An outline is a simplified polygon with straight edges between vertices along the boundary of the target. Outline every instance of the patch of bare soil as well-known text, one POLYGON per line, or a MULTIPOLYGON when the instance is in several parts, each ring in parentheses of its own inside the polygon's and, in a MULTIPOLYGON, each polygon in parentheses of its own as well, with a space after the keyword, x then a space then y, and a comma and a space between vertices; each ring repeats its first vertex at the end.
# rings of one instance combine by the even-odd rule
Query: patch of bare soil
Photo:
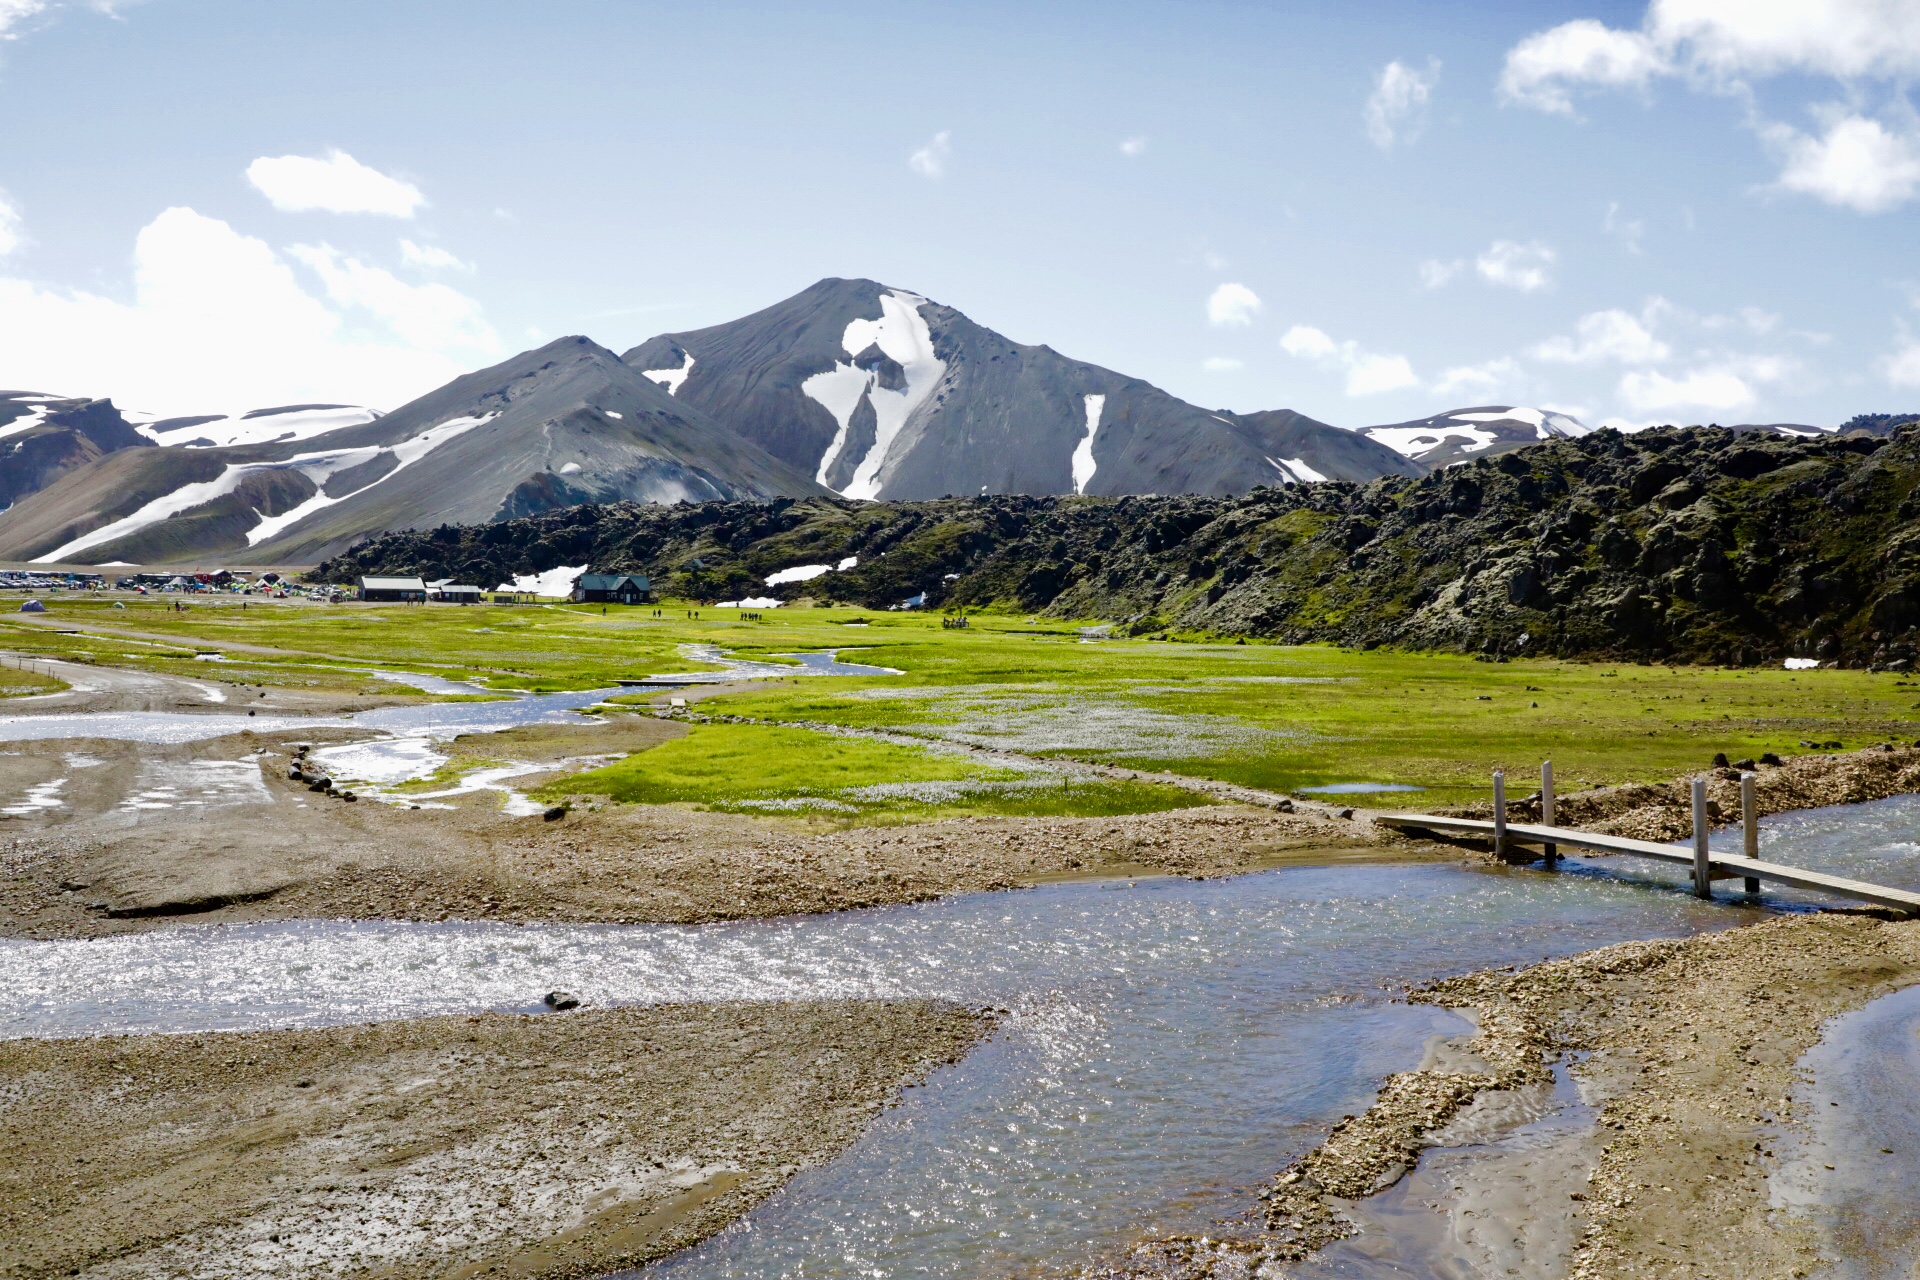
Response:
MULTIPOLYGON (((1599 1132, 1581 1145, 1585 1174, 1567 1194, 1573 1229, 1558 1234, 1565 1251, 1526 1259, 1525 1274, 1570 1275, 1580 1280, 1687 1275, 1773 1279, 1807 1275, 1819 1260, 1811 1235, 1769 1213, 1767 1177, 1775 1166, 1770 1125, 1795 1119, 1793 1064, 1818 1040, 1825 1020, 1920 979, 1920 923, 1836 913, 1791 917, 1690 939, 1628 943, 1519 970, 1498 970, 1452 979, 1412 994, 1412 999, 1467 1011, 1482 1027, 1464 1057, 1388 1078, 1370 1110, 1337 1126, 1324 1143, 1282 1171, 1246 1223, 1224 1224, 1221 1238, 1152 1241, 1097 1275, 1213 1278, 1275 1273, 1353 1231, 1349 1205, 1394 1183, 1440 1135, 1438 1131, 1475 1101, 1538 1086, 1563 1054, 1587 1054, 1574 1070, 1599 1108, 1599 1132)), ((1519 1238, 1530 1223, 1506 1223, 1519 1238)))
POLYGON ((903 1088, 962 1055, 991 1025, 982 1014, 916 1000, 658 1006, 548 1015, 454 1016, 315 1030, 0 1042, 0 1274, 9 1277, 351 1277, 592 1277, 661 1257, 727 1225, 803 1169, 842 1151, 903 1088))
POLYGON ((1411 842, 1384 844, 1371 827, 1337 818, 1224 805, 1111 818, 978 818, 812 834, 754 817, 662 807, 622 806, 569 813, 562 821, 503 817, 485 794, 451 809, 418 809, 329 798, 286 779, 284 753, 263 758, 272 804, 144 814, 131 825, 74 824, 0 846, 0 936, 39 938, 93 936, 176 923, 296 918, 471 919, 589 922, 705 922, 920 901, 950 893, 1003 889, 1061 879, 1165 874, 1212 876, 1296 863, 1458 856, 1411 842))

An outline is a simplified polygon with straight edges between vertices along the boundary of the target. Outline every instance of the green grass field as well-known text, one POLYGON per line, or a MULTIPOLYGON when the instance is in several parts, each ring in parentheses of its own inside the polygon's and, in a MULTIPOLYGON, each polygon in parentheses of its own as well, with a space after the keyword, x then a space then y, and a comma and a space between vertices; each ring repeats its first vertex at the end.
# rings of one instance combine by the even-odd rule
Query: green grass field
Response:
POLYGON ((572 795, 602 795, 619 802, 650 804, 688 803, 731 812, 836 815, 864 819, 976 814, 1103 815, 1187 807, 1206 802, 1185 789, 1128 782, 1067 780, 1049 772, 1011 770, 976 761, 963 754, 781 726, 727 724, 693 725, 689 734, 592 771, 568 776, 537 795, 550 801, 572 795))
POLYGON ((43 694, 61 691, 69 687, 66 682, 51 675, 35 671, 28 667, 18 667, 10 665, 0 665, 0 699, 43 694))
MULTIPOLYGON (((396 690, 346 667, 372 666, 478 679, 495 688, 593 688, 649 673, 703 668, 680 647, 711 644, 746 658, 837 648, 844 660, 901 669, 901 677, 787 678, 704 702, 705 709, 782 722, 819 722, 1011 748, 1028 754, 1126 764, 1283 790, 1361 782, 1424 786, 1427 794, 1354 797, 1356 803, 1446 803, 1482 796, 1494 767, 1522 777, 1552 757, 1563 787, 1665 778, 1706 765, 1713 754, 1795 753, 1802 738, 1859 746, 1920 736, 1920 686, 1905 676, 1848 671, 1723 670, 1528 660, 1493 665, 1457 655, 1083 638, 1076 626, 1015 616, 977 616, 968 630, 942 630, 938 616, 803 608, 765 611, 762 621, 742 621, 709 608, 695 621, 679 603, 653 608, 317 606, 196 602, 186 613, 144 600, 118 611, 101 601, 55 600, 44 623, 0 614, 0 648, 244 682, 396 690), (210 641, 259 647, 220 663, 195 662, 192 650, 210 641), (112 628, 116 636, 53 634, 53 627, 112 628)), ((730 803, 715 774, 684 784, 713 802, 730 803)))

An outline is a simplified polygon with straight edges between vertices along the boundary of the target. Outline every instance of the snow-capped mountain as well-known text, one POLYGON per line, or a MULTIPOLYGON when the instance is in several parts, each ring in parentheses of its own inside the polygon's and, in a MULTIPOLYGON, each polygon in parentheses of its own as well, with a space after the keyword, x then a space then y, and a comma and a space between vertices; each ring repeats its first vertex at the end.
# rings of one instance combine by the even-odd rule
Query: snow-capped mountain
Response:
POLYGON ((164 563, 211 556, 252 564, 309 564, 379 530, 477 523, 590 501, 633 500, 651 502, 811 495, 825 492, 809 479, 671 395, 603 348, 574 336, 463 377, 386 415, 335 406, 296 406, 235 417, 144 423, 144 434, 126 428, 136 445, 93 457, 0 514, 0 558, 79 563, 164 563))
POLYGON ((1422 473, 1390 449, 1340 429, 1289 413, 1240 415, 1197 408, 1143 381, 1037 347, 1014 343, 953 309, 917 294, 867 280, 827 279, 768 309, 713 328, 657 336, 622 357, 681 403, 698 408, 839 495, 858 498, 910 499, 988 493, 1067 494, 1236 493, 1261 485, 1422 473))
POLYGON ((1573 416, 1556 411, 1514 406, 1483 406, 1445 411, 1422 420, 1364 428, 1360 434, 1434 470, 1478 457, 1502 453, 1551 438, 1585 436, 1593 430, 1573 416))

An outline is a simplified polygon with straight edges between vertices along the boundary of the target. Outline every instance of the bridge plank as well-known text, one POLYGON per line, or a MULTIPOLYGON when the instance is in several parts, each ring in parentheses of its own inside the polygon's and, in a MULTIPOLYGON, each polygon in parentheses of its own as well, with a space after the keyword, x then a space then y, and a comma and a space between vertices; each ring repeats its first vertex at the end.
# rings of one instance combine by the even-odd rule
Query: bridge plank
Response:
MULTIPOLYGON (((1879 904, 1920 914, 1920 893, 1714 851, 1708 857, 1715 878, 1748 877, 1879 904)), ((1505 824, 1506 840, 1529 844, 1552 844, 1641 857, 1692 867, 1692 849, 1630 838, 1534 824, 1509 823, 1505 824)), ((1398 813, 1373 816, 1373 822, 1399 830, 1416 829, 1448 834, 1493 836, 1494 823, 1489 820, 1450 818, 1419 814, 1398 813)))

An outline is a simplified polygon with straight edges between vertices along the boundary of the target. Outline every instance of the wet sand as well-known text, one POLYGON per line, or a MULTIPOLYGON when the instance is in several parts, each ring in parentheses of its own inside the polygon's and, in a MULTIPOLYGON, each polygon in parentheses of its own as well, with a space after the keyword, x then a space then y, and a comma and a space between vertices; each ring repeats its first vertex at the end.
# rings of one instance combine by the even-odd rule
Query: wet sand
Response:
POLYGON ((1430 1147, 1462 1141, 1458 1127, 1475 1113, 1525 1106, 1551 1083, 1550 1064, 1575 1054, 1572 1074, 1596 1118, 1520 1161, 1461 1168, 1450 1191, 1428 1184, 1439 1232, 1452 1235, 1456 1255, 1485 1266, 1462 1274, 1603 1277, 1791 1277, 1808 1275, 1819 1260, 1814 1234, 1803 1224, 1770 1212, 1768 1178, 1780 1165, 1776 1126, 1804 1123, 1805 1099, 1796 1102, 1795 1062, 1816 1043, 1825 1021, 1920 979, 1920 922, 1887 920, 1865 912, 1785 917, 1698 938, 1628 943, 1527 968, 1467 975, 1412 993, 1412 999, 1466 1011, 1482 1028, 1468 1043, 1444 1046, 1422 1070, 1389 1077, 1374 1104, 1280 1174, 1246 1222, 1224 1225, 1220 1237, 1151 1242, 1100 1275, 1186 1277, 1248 1275, 1265 1263, 1285 1274, 1321 1274, 1306 1258, 1353 1233, 1355 1221, 1379 1223, 1383 1196, 1430 1147))
POLYGON ((724 1227, 804 1168, 842 1151, 902 1089, 964 1054, 991 1026, 985 1015, 919 1000, 656 1006, 560 1014, 459 1016, 316 1030, 0 1042, 0 1276, 34 1277, 595 1276, 660 1257, 724 1227))

